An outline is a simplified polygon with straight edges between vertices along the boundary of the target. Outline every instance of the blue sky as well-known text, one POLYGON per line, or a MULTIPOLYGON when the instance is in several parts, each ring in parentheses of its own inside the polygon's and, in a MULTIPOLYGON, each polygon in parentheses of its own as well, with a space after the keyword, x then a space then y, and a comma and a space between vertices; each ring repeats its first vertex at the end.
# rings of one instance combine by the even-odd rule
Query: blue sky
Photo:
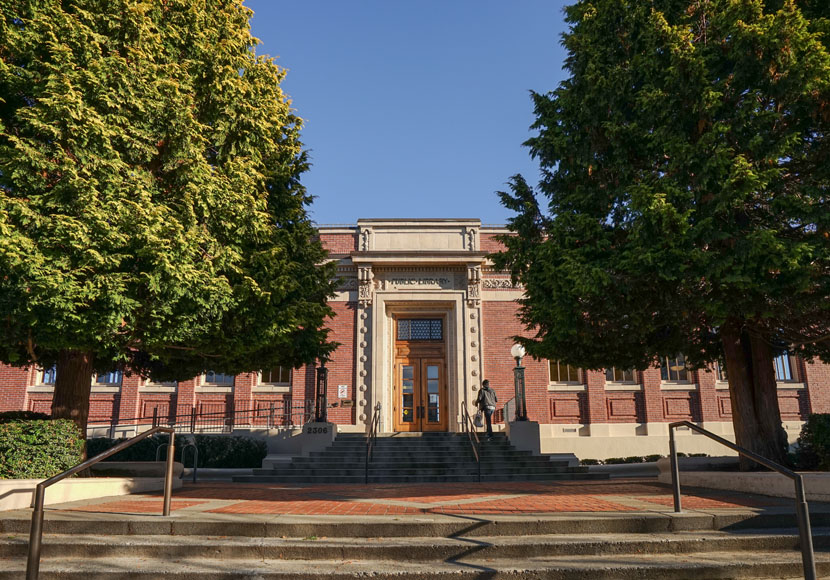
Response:
POLYGON ((314 164, 302 180, 316 198, 310 213, 318 224, 355 223, 358 218, 478 217, 485 223, 504 223, 510 213, 499 204, 495 191, 505 189, 509 176, 520 172, 534 184, 540 172, 521 143, 533 134, 528 130, 534 119, 529 91, 546 92, 555 88, 563 77, 560 38, 564 26, 561 0, 245 0, 254 11, 252 33, 263 42, 256 51, 276 57, 279 65, 289 70, 283 86, 305 124, 302 138, 314 164))

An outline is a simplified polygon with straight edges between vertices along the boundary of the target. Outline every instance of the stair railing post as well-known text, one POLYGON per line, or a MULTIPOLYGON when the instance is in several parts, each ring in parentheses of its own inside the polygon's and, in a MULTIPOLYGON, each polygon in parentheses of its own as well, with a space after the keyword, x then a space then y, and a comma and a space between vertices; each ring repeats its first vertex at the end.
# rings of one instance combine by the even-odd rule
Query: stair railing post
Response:
POLYGON ((163 515, 166 516, 170 516, 173 477, 174 459, 175 449, 174 440, 175 434, 172 430, 169 435, 169 443, 166 467, 165 475, 164 492, 163 515))
POLYGON ((675 432, 674 428, 670 425, 669 430, 670 460, 670 464, 672 479, 672 484, 674 504, 674 513, 680 513, 682 509, 681 502, 681 498, 679 474, 679 469, 676 451, 675 432))
POLYGON ((196 408, 195 406, 191 408, 190 427, 190 431, 191 433, 195 433, 196 422, 197 418, 196 408))
POLYGON ((275 414, 275 403, 272 401, 270 404, 267 428, 270 429, 274 428, 275 414))
POLYGON ((805 580, 816 580, 817 576, 812 538, 811 527, 802 476, 798 474, 795 480, 796 494, 796 504, 797 520, 799 531, 799 541, 802 552, 802 559, 804 575, 805 580))
POLYGON ((45 488, 41 482, 36 487, 34 494, 34 507, 32 521, 30 529, 29 547, 26 574, 26 580, 36 580, 38 579, 42 545, 42 532, 44 516, 45 488))

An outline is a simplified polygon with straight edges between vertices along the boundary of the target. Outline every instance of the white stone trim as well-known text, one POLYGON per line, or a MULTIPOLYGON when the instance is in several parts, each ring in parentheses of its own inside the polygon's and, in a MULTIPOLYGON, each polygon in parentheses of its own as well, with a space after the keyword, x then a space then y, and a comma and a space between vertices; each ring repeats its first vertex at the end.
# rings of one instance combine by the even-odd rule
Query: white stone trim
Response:
POLYGON ((147 383, 138 387, 139 392, 144 393, 175 393, 177 390, 177 383, 176 385, 160 383, 147 383))
POLYGON ((576 382, 552 382, 548 384, 548 392, 582 392, 587 390, 587 386, 585 384, 576 382))
POLYGON ((291 386, 288 384, 278 384, 262 383, 252 387, 252 393, 286 393, 290 392, 291 386))
POLYGON ((208 385, 195 386, 195 393, 233 393, 233 386, 225 386, 206 384, 208 385))
POLYGON ((633 382, 615 382, 605 381, 605 391, 643 391, 643 385, 639 383, 633 382))
POLYGON ((693 382, 667 381, 663 381, 660 386, 661 390, 670 391, 694 391, 698 390, 698 384, 693 382))

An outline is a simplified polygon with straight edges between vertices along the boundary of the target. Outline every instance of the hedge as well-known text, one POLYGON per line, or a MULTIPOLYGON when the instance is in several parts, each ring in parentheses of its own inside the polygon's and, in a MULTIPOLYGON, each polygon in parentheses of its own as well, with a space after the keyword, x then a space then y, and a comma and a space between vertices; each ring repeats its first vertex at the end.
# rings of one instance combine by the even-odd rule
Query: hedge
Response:
POLYGON ((798 469, 814 470, 816 469, 824 471, 830 470, 830 414, 811 414, 803 426, 798 441, 798 448, 795 455, 798 469))
MULTIPOLYGON (((264 440, 238 436, 206 435, 184 436, 179 435, 175 439, 176 448, 174 458, 181 462, 181 454, 185 445, 194 441, 198 450, 199 460, 198 467, 225 468, 245 468, 260 467, 267 453, 267 447, 264 440)), ((103 461, 155 461, 158 446, 169 443, 169 435, 161 434, 149 437, 103 461)), ((92 457, 120 443, 124 439, 94 438, 87 440, 88 457, 92 457)), ((193 459, 193 450, 188 448, 185 465, 191 467, 193 459)), ((161 451, 159 458, 164 461, 167 449, 161 451)))
POLYGON ((6 417, 0 423, 0 479, 42 479, 56 475, 82 462, 84 441, 76 424, 69 419, 41 420, 10 419, 6 417))

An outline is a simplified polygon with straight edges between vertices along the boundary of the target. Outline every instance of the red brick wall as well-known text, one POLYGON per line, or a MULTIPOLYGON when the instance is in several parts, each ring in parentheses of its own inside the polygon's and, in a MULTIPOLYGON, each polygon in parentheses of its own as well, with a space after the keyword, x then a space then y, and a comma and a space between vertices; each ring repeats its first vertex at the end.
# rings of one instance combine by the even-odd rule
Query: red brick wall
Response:
POLYGON ((330 340, 340 343, 329 364, 327 396, 330 407, 327 412, 329 421, 339 424, 355 424, 355 416, 359 408, 358 403, 360 399, 365 398, 365 393, 359 393, 356 388, 355 381, 355 355, 354 346, 356 339, 356 324, 358 312, 357 304, 353 302, 335 302, 330 304, 337 315, 328 326, 332 329, 330 340), (343 399, 338 398, 338 386, 342 384, 348 385, 347 397, 343 399), (353 401, 352 407, 343 406, 344 399, 353 401), (337 403, 337 407, 330 406, 337 403))
POLYGON ((326 233, 324 232, 320 234, 320 239, 325 249, 334 255, 344 255, 357 250, 357 233, 326 233))
MULTIPOLYGON (((516 317, 517 305, 513 302, 484 302, 482 306, 483 366, 483 379, 489 379, 491 388, 496 391, 499 401, 499 407, 514 397, 514 374, 515 360, 511 357, 510 350, 514 343, 513 336, 520 335, 528 336, 516 317)), ((522 362, 525 369, 526 400, 529 419, 545 423, 550 422, 549 398, 547 388, 549 382, 547 361, 525 357, 522 362)))
POLYGON ((29 381, 29 369, 10 366, 0 363, 0 411, 24 410, 28 409, 27 402, 27 393, 26 388, 29 381))
POLYGON ((496 240, 496 234, 484 233, 480 235, 479 247, 480 245, 480 251, 487 252, 491 253, 501 251, 505 248, 501 243, 496 240))

